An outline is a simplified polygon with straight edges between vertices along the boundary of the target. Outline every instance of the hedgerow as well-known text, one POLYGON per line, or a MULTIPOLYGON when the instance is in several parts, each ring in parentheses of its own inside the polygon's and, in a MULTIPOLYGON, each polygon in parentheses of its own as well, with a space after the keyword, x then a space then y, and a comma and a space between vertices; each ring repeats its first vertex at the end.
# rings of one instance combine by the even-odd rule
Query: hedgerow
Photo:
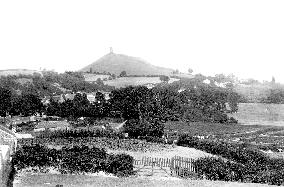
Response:
POLYGON ((124 134, 120 132, 116 132, 110 129, 102 130, 97 129, 93 130, 83 129, 77 130, 79 129, 76 129, 72 130, 67 130, 49 131, 45 131, 41 133, 36 137, 41 138, 71 138, 90 137, 99 137, 116 138, 124 138, 124 134))
POLYGON ((134 174, 133 167, 133 162, 134 160, 132 156, 125 154, 117 154, 119 155, 110 154, 108 157, 106 169, 107 172, 112 173, 118 176, 128 176, 134 174))
POLYGON ((98 171, 104 171, 106 167, 106 162, 107 154, 105 150, 94 147, 90 148, 87 146, 75 146, 71 148, 62 147, 61 154, 62 155, 60 169, 61 173, 85 173, 89 172, 94 173, 98 171))
POLYGON ((284 180, 284 159, 272 159, 267 156, 259 151, 251 148, 245 145, 236 144, 232 144, 224 142, 219 142, 204 140, 200 140, 196 138, 186 135, 184 135, 179 137, 178 145, 192 147, 205 151, 209 153, 223 157, 224 158, 201 158, 196 161, 195 164, 199 177, 205 176, 207 179, 214 180, 236 181, 251 182, 262 183, 266 183, 276 185, 282 185, 284 180))
POLYGON ((112 173, 118 176, 128 176, 134 174, 133 167, 133 157, 126 154, 110 155, 106 153, 105 149, 102 149, 94 147, 82 146, 64 147, 60 150, 50 149, 44 146, 37 144, 32 145, 25 145, 18 149, 15 154, 13 158, 13 164, 16 170, 19 171, 25 168, 29 167, 43 169, 52 166, 57 169, 63 174, 75 174, 94 173, 99 171, 103 171, 107 172, 112 173))
POLYGON ((60 155, 60 152, 54 149, 49 149, 46 147, 45 147, 38 144, 32 146, 26 145, 24 145, 19 149, 16 152, 13 159, 13 164, 17 167, 15 168, 20 170, 27 167, 39 167, 39 168, 47 166, 55 166, 58 164, 58 160, 60 155))

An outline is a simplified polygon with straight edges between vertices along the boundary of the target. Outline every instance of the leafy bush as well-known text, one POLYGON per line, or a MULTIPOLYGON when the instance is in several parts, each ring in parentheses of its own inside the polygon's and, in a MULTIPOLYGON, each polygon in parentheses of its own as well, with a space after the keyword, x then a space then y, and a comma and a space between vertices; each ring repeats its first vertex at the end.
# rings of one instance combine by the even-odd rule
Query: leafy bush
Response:
POLYGON ((266 170, 264 171, 260 171, 258 172, 254 175, 249 175, 245 176, 245 180, 249 182, 258 183, 264 183, 272 185, 283 185, 284 183, 284 177, 283 179, 284 171, 282 170, 266 170))
POLYGON ((147 141, 147 142, 160 143, 165 143, 165 140, 163 138, 150 136, 141 136, 140 139, 142 139, 143 141, 143 139, 147 141))
POLYGON ((58 164, 59 153, 60 152, 54 149, 49 149, 45 147, 38 144, 34 145, 29 145, 31 146, 25 145, 21 147, 21 148, 17 150, 13 158, 13 163, 17 169, 22 169, 28 167, 39 167, 39 168, 47 166, 54 166, 58 164))
POLYGON ((93 173, 99 171, 104 171, 105 169, 105 163, 107 156, 107 154, 105 150, 94 147, 90 148, 87 146, 78 147, 80 146, 75 146, 72 148, 63 148, 62 151, 62 158, 61 162, 60 171, 63 173, 72 173, 91 172, 93 173))
POLYGON ((183 135, 179 137, 178 145, 193 147, 213 154, 222 156, 224 158, 229 159, 229 161, 225 161, 221 159, 211 158, 202 158, 197 160, 195 164, 199 177, 205 175, 207 179, 214 180, 237 181, 253 182, 262 183, 266 183, 275 185, 279 185, 283 184, 284 178, 284 159, 271 159, 259 151, 248 147, 244 145, 231 144, 223 142, 218 142, 203 140, 199 140, 196 138, 187 135, 183 135))
POLYGON ((265 155, 259 151, 251 148, 246 147, 245 145, 231 144, 224 142, 204 140, 200 140, 191 136, 187 135, 180 135, 179 139, 177 144, 183 146, 194 147, 194 148, 202 150, 212 154, 219 155, 225 158, 244 164, 256 165, 258 167, 262 167, 263 164, 267 164, 269 159, 268 159, 266 155, 265 155))
POLYGON ((112 154, 108 156, 106 171, 110 173, 112 173, 118 176, 128 176, 133 174, 134 173, 133 168, 133 162, 134 160, 132 156, 126 154, 122 154, 114 155, 112 154))
POLYGON ((129 135, 129 137, 133 137, 136 138, 139 136, 145 136, 158 137, 162 137, 162 136, 164 133, 164 124, 156 120, 148 120, 150 121, 144 120, 139 120, 134 119, 127 121, 125 125, 124 126, 124 132, 128 133, 129 135))
POLYGON ((101 129, 91 130, 83 130, 85 129, 78 130, 74 129, 76 130, 67 130, 49 131, 45 131, 38 135, 38 138, 71 138, 90 137, 99 137, 118 138, 123 138, 124 136, 124 134, 120 132, 116 132, 111 129, 99 130, 101 129))
POLYGON ((201 177, 205 176, 207 178, 205 179, 214 180, 235 181, 243 181, 245 173, 246 173, 246 167, 240 164, 232 162, 226 162, 220 158, 207 157, 209 158, 201 158, 194 162, 197 170, 198 176, 201 177))
POLYGON ((105 171, 114 174, 118 176, 128 176, 134 174, 133 167, 133 157, 126 154, 112 155, 108 155, 104 149, 94 147, 90 148, 87 146, 78 146, 76 145, 70 148, 64 147, 60 150, 50 149, 46 147, 37 144, 35 145, 26 145, 21 147, 23 148, 18 149, 14 156, 13 160, 13 164, 18 171, 25 168, 30 167, 43 168, 47 167, 52 166, 58 169, 61 173, 66 174, 70 173, 78 174, 90 172, 93 173, 100 171, 105 171))

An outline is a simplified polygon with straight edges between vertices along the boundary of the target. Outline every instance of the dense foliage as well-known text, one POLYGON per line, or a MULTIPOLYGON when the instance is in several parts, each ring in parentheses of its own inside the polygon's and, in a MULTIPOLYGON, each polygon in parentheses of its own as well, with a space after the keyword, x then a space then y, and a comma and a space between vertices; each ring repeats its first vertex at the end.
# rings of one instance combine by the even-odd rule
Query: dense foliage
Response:
POLYGON ((271 89, 270 88, 269 93, 267 97, 262 99, 262 102, 267 103, 283 104, 284 104, 284 90, 282 89, 271 89))
POLYGON ((76 173, 74 174, 94 173, 99 171, 103 171, 114 174, 118 176, 128 176, 134 174, 133 167, 133 157, 125 154, 112 155, 108 155, 104 149, 94 147, 82 146, 64 147, 60 150, 50 149, 44 146, 37 144, 33 145, 26 145, 18 149, 13 159, 13 164, 17 171, 29 167, 37 168, 41 169, 52 166, 58 169, 61 173, 65 174, 69 173, 71 174, 76 173))
POLYGON ((80 130, 74 129, 76 130, 68 130, 50 131, 45 131, 41 133, 36 137, 41 138, 77 138, 86 137, 84 138, 93 137, 99 137, 116 138, 122 138, 124 137, 123 133, 119 132, 116 132, 110 129, 102 130, 98 129, 90 130, 85 129, 87 130, 82 129, 80 130))
POLYGON ((61 94, 65 91, 70 91, 75 92, 79 91, 92 92, 99 90, 111 91, 113 87, 101 84, 100 85, 93 83, 86 82, 84 79, 83 73, 79 72, 72 72, 58 73, 51 71, 43 71, 42 74, 35 73, 32 75, 18 75, 0 76, 0 87, 4 87, 10 90, 15 94, 21 93, 39 95, 40 97, 57 94, 61 94))
POLYGON ((90 147, 95 145, 97 147, 103 149, 112 150, 125 151, 142 152, 157 151, 162 150, 166 148, 172 148, 172 145, 148 142, 146 140, 132 139, 120 139, 116 138, 100 137, 81 137, 79 138, 45 138, 23 139, 19 139, 18 144, 21 145, 30 145, 39 144, 48 146, 63 147, 71 147, 76 145, 81 146, 85 145, 90 146, 90 147))
POLYGON ((137 120, 133 119, 128 121, 127 121, 125 125, 124 126, 124 132, 128 133, 130 138, 131 137, 136 138, 140 136, 158 137, 162 137, 162 136, 164 133, 164 124, 156 120, 156 121, 137 120))
POLYGON ((279 174, 279 173, 284 173, 283 167, 284 167, 284 159, 272 159, 267 156, 263 153, 259 151, 249 147, 243 144, 233 144, 222 142, 217 142, 206 140, 200 140, 196 138, 186 135, 184 135, 179 138, 178 145, 192 147, 202 150, 215 155, 218 155, 228 160, 213 158, 202 158, 196 161, 196 166, 198 174, 201 176, 205 175, 208 179, 213 180, 237 181, 266 183, 279 185, 283 184, 284 180, 284 176, 279 174))

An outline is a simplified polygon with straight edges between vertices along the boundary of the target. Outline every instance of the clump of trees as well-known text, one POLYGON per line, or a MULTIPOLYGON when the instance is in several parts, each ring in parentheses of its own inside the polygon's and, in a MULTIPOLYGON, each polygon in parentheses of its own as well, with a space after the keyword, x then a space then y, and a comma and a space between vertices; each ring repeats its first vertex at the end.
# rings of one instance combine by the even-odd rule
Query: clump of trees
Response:
POLYGON ((65 91, 76 92, 80 91, 87 92, 94 92, 98 90, 110 91, 115 87, 104 85, 101 80, 100 84, 87 82, 85 80, 82 72, 74 72, 68 71, 64 73, 59 73, 51 71, 43 71, 42 74, 43 75, 35 73, 32 75, 5 76, 0 76, 0 87, 3 87, 9 90, 14 94, 29 94, 38 95, 42 97, 50 95, 58 95, 64 93, 65 91), (21 84, 21 79, 28 80, 22 83, 21 84))
POLYGON ((267 103, 282 104, 284 103, 284 89, 270 89, 268 94, 266 98, 263 98, 261 102, 267 103))
POLYGON ((162 75, 158 78, 163 82, 167 82, 171 79, 169 77, 165 75, 162 75))
POLYGON ((37 113, 40 113, 44 111, 44 107, 39 96, 31 93, 25 93, 21 95, 13 95, 11 91, 7 89, 0 87, 0 116, 4 117, 8 114, 13 116, 18 115, 29 116, 33 115, 37 113))
POLYGON ((127 75, 126 71, 122 71, 119 76, 122 77, 126 77, 127 75))

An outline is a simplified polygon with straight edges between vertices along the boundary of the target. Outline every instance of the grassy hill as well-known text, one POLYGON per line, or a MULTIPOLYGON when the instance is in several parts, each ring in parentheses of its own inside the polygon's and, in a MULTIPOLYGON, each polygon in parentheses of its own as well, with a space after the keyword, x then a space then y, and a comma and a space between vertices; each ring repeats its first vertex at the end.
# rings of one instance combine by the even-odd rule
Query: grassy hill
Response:
POLYGON ((126 71, 127 75, 171 75, 174 70, 172 69, 161 67, 155 66, 148 63, 142 59, 121 54, 116 54, 112 52, 110 52, 110 53, 102 57, 93 63, 81 69, 81 71, 85 72, 89 72, 91 68, 92 72, 98 72, 102 73, 104 72, 108 72, 112 74, 119 75, 122 71, 126 71))

